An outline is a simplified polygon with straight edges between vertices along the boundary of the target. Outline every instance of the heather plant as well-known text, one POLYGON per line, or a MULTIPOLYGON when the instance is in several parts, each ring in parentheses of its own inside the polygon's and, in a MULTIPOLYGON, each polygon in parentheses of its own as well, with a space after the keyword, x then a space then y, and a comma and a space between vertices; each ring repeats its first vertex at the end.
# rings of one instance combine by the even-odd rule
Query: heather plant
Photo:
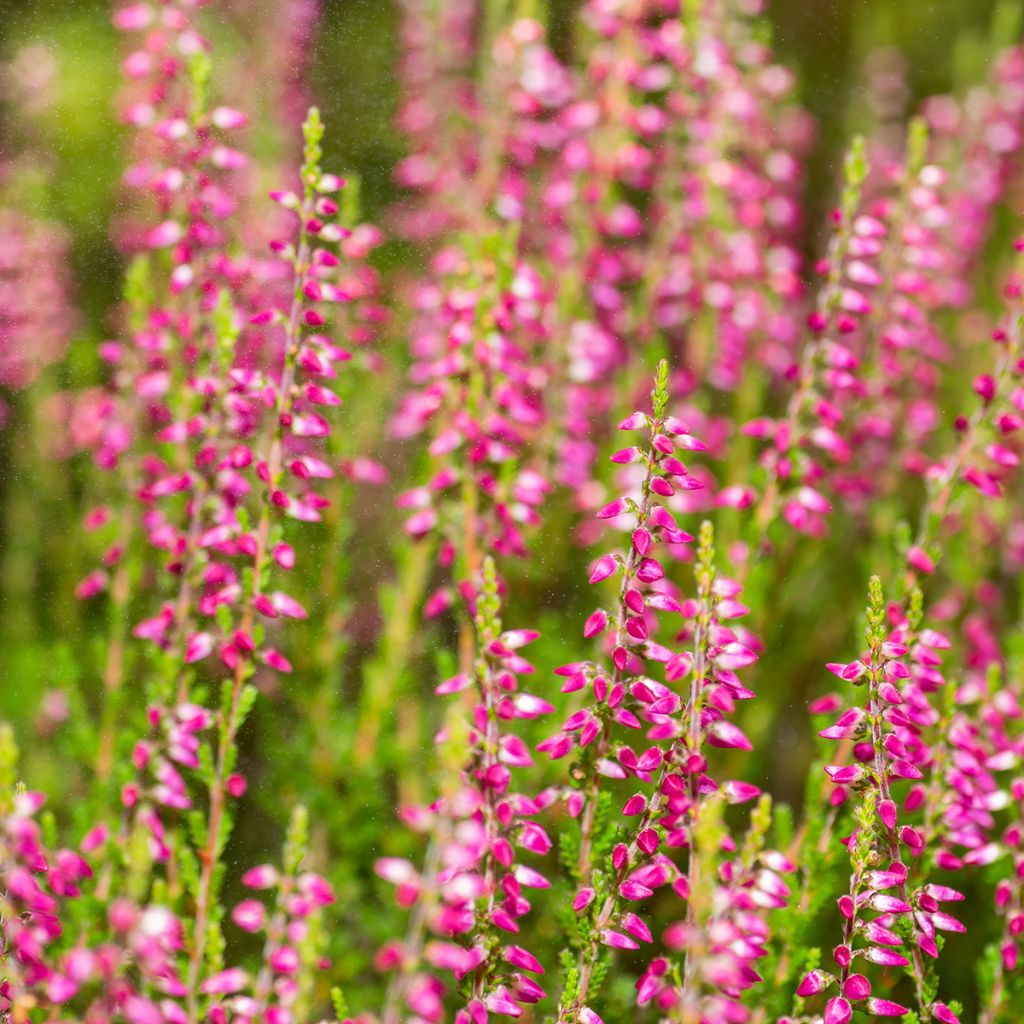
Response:
POLYGON ((0 597, 0 1020, 6 1024, 483 1024, 509 1018, 537 1024, 837 1024, 899 1018, 911 1024, 1012 1024, 1023 992, 1024 880, 1020 463, 1024 407, 1023 52, 1007 15, 958 48, 955 74, 922 71, 890 50, 857 56, 847 112, 822 118, 810 56, 775 51, 771 26, 786 14, 757 0, 412 0, 372 13, 310 0, 146 0, 75 8, 75 30, 105 41, 89 53, 116 136, 79 117, 64 127, 102 139, 76 151, 46 118, 81 101, 63 45, 21 39, 2 72, 0 179, 0 597), (373 55, 352 39, 371 24, 388 35, 387 89, 366 85, 373 55), (66 153, 88 153, 89 198, 63 186, 82 170, 66 153), (366 142, 360 133, 382 110, 395 124, 366 142))

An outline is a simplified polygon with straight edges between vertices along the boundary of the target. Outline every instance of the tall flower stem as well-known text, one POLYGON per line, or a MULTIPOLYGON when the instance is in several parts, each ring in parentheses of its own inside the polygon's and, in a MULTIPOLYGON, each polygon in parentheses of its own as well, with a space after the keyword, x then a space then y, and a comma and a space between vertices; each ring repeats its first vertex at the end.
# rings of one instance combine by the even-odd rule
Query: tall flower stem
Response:
MULTIPOLYGON (((308 297, 305 291, 310 280, 311 240, 310 225, 319 177, 320 141, 324 129, 313 110, 306 124, 306 161, 303 168, 304 199, 299 218, 299 239, 292 265, 294 288, 285 328, 283 369, 275 392, 274 408, 277 413, 267 447, 266 491, 257 527, 253 565, 240 624, 241 632, 252 637, 255 623, 255 600, 261 595, 268 559, 274 497, 281 492, 284 475, 285 438, 290 417, 302 331, 303 310, 308 297)), ((189 1020, 195 1024, 201 1019, 198 997, 218 865, 227 839, 225 823, 228 778, 237 753, 237 731, 243 719, 243 696, 254 667, 250 659, 240 654, 226 688, 218 734, 217 753, 210 788, 205 843, 199 854, 201 867, 197 893, 187 981, 189 1020)))

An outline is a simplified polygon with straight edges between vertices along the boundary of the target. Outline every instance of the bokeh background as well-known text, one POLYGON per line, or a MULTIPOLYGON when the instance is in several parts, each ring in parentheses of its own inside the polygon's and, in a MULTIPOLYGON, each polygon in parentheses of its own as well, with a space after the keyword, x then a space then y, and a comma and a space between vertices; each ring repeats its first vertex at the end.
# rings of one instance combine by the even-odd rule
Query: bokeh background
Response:
MULTIPOLYGON (((34 204, 69 226, 74 233, 74 262, 89 334, 102 334, 104 318, 119 293, 119 267, 107 233, 121 164, 113 99, 119 82, 117 33, 110 25, 106 0, 5 0, 0 5, 0 53, 6 65, 2 130, 6 151, 30 149, 39 166, 38 194, 18 199, 34 204)), ((994 52, 1017 37, 1023 6, 1014 0, 812 0, 772 0, 767 9, 777 56, 799 74, 799 98, 819 123, 819 140, 810 164, 811 209, 820 211, 833 193, 838 162, 850 132, 866 125, 864 98, 868 75, 889 57, 905 67, 908 109, 925 96, 961 89, 982 80, 994 52)), ((366 214, 377 219, 396 197, 390 171, 403 153, 402 139, 392 124, 400 88, 395 72, 399 12, 393 0, 325 0, 313 58, 312 87, 330 129, 326 143, 329 161, 361 176, 366 214)), ((556 53, 569 58, 574 42, 576 0, 549 0, 549 25, 556 53)), ((220 45, 244 45, 251 8, 241 7, 226 26, 220 45)), ((821 225, 820 217, 805 220, 812 233, 821 225)))

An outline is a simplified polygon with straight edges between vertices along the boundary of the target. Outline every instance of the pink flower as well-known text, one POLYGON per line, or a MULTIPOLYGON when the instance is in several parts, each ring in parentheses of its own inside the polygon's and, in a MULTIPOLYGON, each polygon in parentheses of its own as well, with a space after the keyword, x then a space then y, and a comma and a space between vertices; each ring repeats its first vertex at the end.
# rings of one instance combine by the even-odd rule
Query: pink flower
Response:
POLYGON ((847 1024, 852 1018, 852 1009, 850 1004, 844 997, 836 997, 829 1000, 825 1007, 824 1018, 824 1024, 847 1024))

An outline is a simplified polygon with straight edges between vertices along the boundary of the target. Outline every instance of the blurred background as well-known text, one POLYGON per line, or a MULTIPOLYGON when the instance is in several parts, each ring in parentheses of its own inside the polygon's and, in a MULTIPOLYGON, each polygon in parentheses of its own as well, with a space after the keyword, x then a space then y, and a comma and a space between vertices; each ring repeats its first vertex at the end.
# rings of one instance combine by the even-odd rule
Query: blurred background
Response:
MULTIPOLYGON (((38 172, 37 194, 17 197, 66 224, 73 232, 73 263, 88 334, 102 334, 104 318, 119 292, 118 268, 107 230, 122 158, 113 101, 119 81, 117 34, 110 25, 107 0, 4 0, 0 5, 0 56, 4 60, 2 125, 3 157, 27 151, 38 172)), ((798 97, 819 122, 820 137, 810 165, 811 213, 828 203, 845 139, 865 121, 864 96, 871 69, 884 67, 886 56, 904 66, 907 110, 924 96, 958 89, 983 79, 992 53, 1015 38, 1023 9, 1019 0, 812 0, 772 0, 768 8, 778 58, 798 73, 798 97)), ((393 0, 323 0, 323 16, 316 34, 311 87, 328 125, 328 163, 360 175, 366 215, 377 220, 396 196, 390 171, 402 154, 402 141, 392 125, 400 86, 396 76, 398 9, 393 0)), ((556 51, 564 57, 572 54, 575 0, 549 0, 549 21, 556 51)), ((232 16, 218 45, 242 45, 256 4, 221 3, 232 16)), ((807 224, 816 228, 821 219, 809 215, 807 224)), ((8 172, 2 185, 14 185, 8 172)))

